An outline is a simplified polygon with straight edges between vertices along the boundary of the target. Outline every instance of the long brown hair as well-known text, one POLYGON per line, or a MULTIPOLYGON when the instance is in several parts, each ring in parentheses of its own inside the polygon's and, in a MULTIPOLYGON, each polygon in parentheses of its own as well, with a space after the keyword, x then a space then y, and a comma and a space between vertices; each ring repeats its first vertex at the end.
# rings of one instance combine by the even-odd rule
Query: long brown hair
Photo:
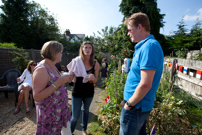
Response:
POLYGON ((32 60, 30 61, 29 62, 26 69, 31 73, 31 69, 30 65, 33 65, 31 64, 36 63, 36 62, 32 60))
POLYGON ((85 41, 81 44, 79 52, 79 57, 80 55, 83 61, 84 59, 84 54, 82 50, 85 44, 90 44, 92 48, 92 52, 90 56, 90 64, 92 67, 94 63, 95 51, 93 44, 91 41, 85 41))

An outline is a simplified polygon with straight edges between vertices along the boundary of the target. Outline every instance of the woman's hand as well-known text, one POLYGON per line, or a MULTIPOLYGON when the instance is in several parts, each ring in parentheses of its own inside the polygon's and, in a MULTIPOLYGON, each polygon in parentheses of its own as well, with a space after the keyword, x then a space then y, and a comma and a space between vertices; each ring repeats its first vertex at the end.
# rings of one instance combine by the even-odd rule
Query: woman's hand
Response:
POLYGON ((59 87, 64 84, 68 82, 70 78, 69 79, 69 75, 63 75, 63 76, 59 78, 56 82, 57 83, 59 87))
POLYGON ((90 74, 87 76, 89 80, 93 80, 92 81, 96 79, 94 75, 95 74, 90 74))
POLYGON ((21 81, 19 76, 16 80, 18 81, 16 82, 20 82, 21 81))

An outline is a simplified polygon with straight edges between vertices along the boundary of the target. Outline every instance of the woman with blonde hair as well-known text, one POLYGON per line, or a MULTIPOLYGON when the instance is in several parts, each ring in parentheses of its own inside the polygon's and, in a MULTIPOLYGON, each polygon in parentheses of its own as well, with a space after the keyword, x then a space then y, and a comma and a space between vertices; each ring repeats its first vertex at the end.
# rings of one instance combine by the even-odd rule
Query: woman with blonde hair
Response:
POLYGON ((96 83, 98 79, 99 65, 99 63, 94 59, 95 55, 95 52, 92 41, 85 41, 81 44, 79 52, 79 56, 72 60, 67 66, 68 69, 71 75, 70 76, 70 83, 72 79, 74 83, 72 94, 72 112, 71 125, 71 129, 72 135, 74 131, 79 117, 80 116, 81 106, 83 106, 82 109, 82 131, 83 135, 87 135, 87 127, 89 112, 89 108, 93 98, 94 94, 94 83, 96 83))
POLYGON ((17 78, 17 82, 19 82, 23 81, 23 83, 21 83, 18 87, 19 94, 17 107, 16 108, 14 112, 14 114, 18 114, 20 110, 20 106, 24 98, 26 107, 26 113, 29 113, 30 111, 30 110, 28 106, 29 91, 33 90, 32 89, 32 81, 31 79, 32 73, 34 69, 37 64, 35 61, 30 61, 27 66, 27 68, 26 68, 21 76, 17 78))
POLYGON ((37 118, 37 126, 36 133, 37 135, 46 134, 71 134, 69 121, 71 117, 70 114, 68 106, 68 102, 67 91, 65 87, 65 84, 68 80, 68 75, 66 75, 62 76, 55 66, 55 64, 61 61, 63 50, 63 45, 60 43, 56 41, 49 41, 44 44, 41 50, 41 55, 44 59, 38 64, 33 73, 32 79, 33 85, 33 95, 35 102, 36 106, 37 118))

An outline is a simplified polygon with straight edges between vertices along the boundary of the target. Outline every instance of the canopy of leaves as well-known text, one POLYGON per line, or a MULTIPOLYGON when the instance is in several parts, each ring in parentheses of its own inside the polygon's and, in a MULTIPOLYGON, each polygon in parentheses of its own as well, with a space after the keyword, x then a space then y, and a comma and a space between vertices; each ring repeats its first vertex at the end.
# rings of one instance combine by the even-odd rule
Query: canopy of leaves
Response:
POLYGON ((183 19, 176 25, 178 26, 178 30, 174 32, 174 35, 172 36, 167 37, 170 46, 169 48, 170 52, 173 51, 174 51, 174 56, 180 57, 182 58, 186 58, 186 55, 189 50, 200 50, 202 46, 202 33, 201 22, 197 19, 195 24, 192 28, 190 32, 188 32, 187 28, 186 30, 186 26, 183 19))
MULTIPOLYGON (((127 27, 122 24, 117 27, 106 27, 100 31, 98 31, 98 35, 97 37, 94 33, 94 37, 92 37, 92 39, 97 47, 98 50, 102 52, 109 52, 113 55, 117 55, 119 58, 132 57, 132 55, 134 51, 134 46, 135 44, 130 42, 132 41, 130 39, 127 35, 127 27)), ((167 47, 166 49, 168 43, 164 36, 160 34, 159 33, 160 28, 163 27, 163 20, 164 14, 160 14, 160 9, 157 8, 157 5, 156 0, 122 0, 121 4, 120 5, 120 10, 124 16, 123 20, 123 22, 125 17, 128 17, 134 13, 138 12, 142 12, 147 14, 150 19, 151 27, 151 34, 153 34, 158 41, 159 41, 163 49, 165 45, 165 47, 164 51, 167 51, 167 47)))
POLYGON ((46 42, 50 40, 57 40, 59 37, 59 30, 57 21, 54 19, 53 15, 49 15, 47 10, 42 8, 41 7, 40 5, 34 2, 30 2, 27 0, 2 0, 3 5, 0 7, 3 11, 0 15, 1 19, 0 26, 1 31, 0 32, 0 42, 8 42, 8 43, 12 42, 16 44, 18 48, 22 47, 28 49, 32 48, 37 49, 41 49, 41 46, 46 42))
MULTIPOLYGON (((157 8, 157 0, 122 0, 121 4, 120 5, 120 10, 124 16, 125 17, 128 17, 132 15, 133 13, 142 12, 147 14, 150 20, 151 31, 151 35, 152 33, 158 40, 160 28, 164 26, 163 17, 164 19, 165 14, 160 14, 160 10, 161 9, 157 8)), ((126 19, 124 17, 123 21, 126 19)))

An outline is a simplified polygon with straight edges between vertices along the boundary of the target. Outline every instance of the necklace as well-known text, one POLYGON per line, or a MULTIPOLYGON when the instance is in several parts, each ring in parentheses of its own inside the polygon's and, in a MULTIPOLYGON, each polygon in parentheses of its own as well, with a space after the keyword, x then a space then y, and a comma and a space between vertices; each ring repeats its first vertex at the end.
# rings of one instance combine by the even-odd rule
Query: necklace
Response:
POLYGON ((50 65, 46 60, 45 63, 47 63, 47 64, 50 68, 51 72, 54 73, 53 71, 54 71, 50 65))

